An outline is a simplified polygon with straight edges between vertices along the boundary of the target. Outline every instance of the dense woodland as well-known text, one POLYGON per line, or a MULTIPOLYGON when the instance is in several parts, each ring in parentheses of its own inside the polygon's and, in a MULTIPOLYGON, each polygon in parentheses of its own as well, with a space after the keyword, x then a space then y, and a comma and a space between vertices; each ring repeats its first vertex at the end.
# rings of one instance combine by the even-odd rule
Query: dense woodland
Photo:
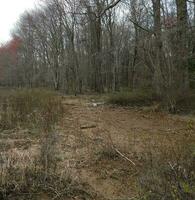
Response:
POLYGON ((20 18, 16 26, 12 32, 12 40, 1 46, 0 53, 0 82, 1 86, 17 87, 48 87, 63 91, 67 94, 72 93, 78 94, 88 92, 96 92, 100 93, 118 91, 125 88, 133 89, 144 88, 148 88, 153 90, 157 96, 172 105, 177 97, 186 93, 195 86, 195 0, 73 0, 47 0, 41 2, 35 9, 24 13, 20 18))

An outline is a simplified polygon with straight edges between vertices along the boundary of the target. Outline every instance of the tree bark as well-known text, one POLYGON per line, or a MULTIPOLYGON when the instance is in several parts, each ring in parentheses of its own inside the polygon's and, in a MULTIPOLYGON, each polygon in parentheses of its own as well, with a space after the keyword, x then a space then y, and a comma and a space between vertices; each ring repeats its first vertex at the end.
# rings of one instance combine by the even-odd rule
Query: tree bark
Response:
POLYGON ((163 97, 164 91, 163 70, 162 72, 163 68, 162 53, 163 55, 162 49, 162 45, 161 26, 161 14, 160 5, 161 1, 159 0, 152 0, 153 4, 154 20, 154 26, 155 39, 154 41, 155 45, 155 49, 154 68, 154 82, 153 82, 156 93, 159 97, 163 97))
POLYGON ((188 56, 188 22, 187 5, 187 1, 185 0, 176 0, 177 12, 177 42, 178 40, 177 49, 177 65, 179 73, 179 77, 181 77, 179 81, 181 83, 180 88, 181 95, 183 92, 187 92, 189 89, 189 83, 188 64, 187 58, 188 56))

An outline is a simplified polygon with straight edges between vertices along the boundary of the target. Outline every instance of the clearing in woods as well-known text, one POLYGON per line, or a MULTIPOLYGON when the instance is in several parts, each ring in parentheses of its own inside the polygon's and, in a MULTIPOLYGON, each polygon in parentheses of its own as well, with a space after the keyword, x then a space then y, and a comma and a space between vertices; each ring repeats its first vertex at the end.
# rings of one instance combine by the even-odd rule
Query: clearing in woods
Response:
MULTIPOLYGON (((143 161, 144 153, 150 149, 155 152, 160 148, 167 148, 178 143, 184 138, 194 136, 193 118, 188 118, 149 111, 133 108, 115 107, 107 105, 97 105, 88 97, 63 97, 63 103, 66 109, 66 113, 59 128, 59 146, 60 166, 61 170, 67 171, 73 179, 81 181, 90 185, 97 194, 100 195, 97 199, 133 199, 138 195, 137 179, 143 166, 143 161)), ((13 133, 3 137, 1 135, 1 144, 7 144, 8 151, 22 152, 22 154, 31 155, 36 154, 36 150, 40 147, 38 139, 28 138, 25 133, 17 134, 13 133)), ((46 200, 46 197, 41 198, 46 200)))
POLYGON ((75 170, 74 174, 85 182, 89 183, 97 193, 101 194, 107 199, 123 199, 132 198, 137 195, 136 182, 142 162, 142 156, 147 148, 153 148, 154 151, 160 147, 168 145, 173 145, 172 142, 176 143, 184 137, 189 136, 194 133, 194 129, 189 126, 189 122, 193 121, 193 119, 165 114, 135 109, 115 107, 104 105, 98 106, 90 101, 89 98, 65 98, 64 103, 68 110, 68 114, 64 121, 64 132, 60 134, 63 140, 61 140, 63 152, 66 156, 65 160, 68 162, 68 166, 75 170))

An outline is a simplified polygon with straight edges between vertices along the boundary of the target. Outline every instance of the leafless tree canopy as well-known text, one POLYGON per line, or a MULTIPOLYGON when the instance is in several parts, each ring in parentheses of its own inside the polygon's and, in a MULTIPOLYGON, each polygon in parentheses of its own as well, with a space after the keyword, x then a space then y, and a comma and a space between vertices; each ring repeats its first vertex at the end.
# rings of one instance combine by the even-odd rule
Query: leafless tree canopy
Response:
POLYGON ((106 92, 117 91, 123 88, 130 88, 133 90, 137 88, 152 88, 159 97, 167 101, 173 101, 177 96, 182 94, 195 86, 194 80, 195 74, 195 5, 193 0, 189 1, 185 0, 133 0, 49 0, 41 2, 43 3, 32 11, 24 13, 13 32, 13 40, 9 43, 1 47, 0 54, 0 67, 1 71, 0 82, 1 86, 28 87, 49 87, 64 91, 66 93, 82 93, 90 91, 99 92, 106 92))

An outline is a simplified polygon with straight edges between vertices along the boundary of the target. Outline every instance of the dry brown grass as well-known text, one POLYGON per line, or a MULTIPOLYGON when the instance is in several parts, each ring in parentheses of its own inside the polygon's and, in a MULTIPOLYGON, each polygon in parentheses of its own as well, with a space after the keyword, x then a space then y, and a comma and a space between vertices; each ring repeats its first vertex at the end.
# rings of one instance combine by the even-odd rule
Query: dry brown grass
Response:
POLYGON ((195 166, 194 147, 195 143, 193 135, 189 134, 188 136, 184 135, 180 135, 180 137, 176 138, 169 136, 162 141, 158 141, 154 142, 154 140, 147 143, 145 143, 144 151, 142 153, 140 162, 141 164, 139 171, 138 178, 138 186, 140 189, 140 199, 144 199, 151 200, 155 199, 176 200, 181 200, 185 199, 192 200, 195 198, 195 166))
POLYGON ((46 91, 41 89, 37 89, 29 90, 24 89, 20 90, 12 91, 6 95, 1 99, 1 104, 0 111, 1 109, 0 120, 0 130, 8 129, 12 129, 17 127, 28 128, 34 128, 49 129, 57 123, 62 116, 64 111, 60 97, 58 94, 51 91, 46 91))
MULTIPOLYGON (((17 150, 12 150, 11 152, 1 153, 1 157, 0 172, 1 173, 0 180, 0 200, 8 200, 12 199, 16 200, 29 199, 40 199, 43 194, 45 195, 46 199, 62 199, 67 198, 71 199, 77 197, 77 198, 94 199, 96 198, 96 193, 86 184, 79 182, 72 178, 71 174, 69 174, 65 171, 60 173, 57 173, 56 169, 49 166, 45 166, 45 163, 40 162, 43 156, 48 156, 48 152, 46 155, 41 154, 33 155, 29 152, 21 152, 17 150)), ((49 161, 53 163, 54 159, 49 161)), ((50 159, 53 155, 50 155, 50 159)), ((57 165, 56 161, 54 165, 57 165)))
POLYGON ((132 91, 134 92, 126 91, 118 92, 110 95, 107 101, 108 101, 108 103, 121 106, 141 106, 152 105, 153 103, 153 101, 157 100, 157 99, 154 94, 150 91, 138 90, 140 91, 132 91))
POLYGON ((60 144, 59 128, 65 112, 64 106, 62 103, 62 99, 58 94, 42 90, 22 90, 18 91, 14 91, 4 96, 1 102, 3 113, 1 111, 1 126, 0 141, 6 145, 0 150, 0 199, 5 200, 42 199, 72 199, 76 198, 81 199, 96 199, 96 194, 92 188, 75 177, 65 164, 61 162, 62 158, 61 157, 62 154, 60 144), (39 134, 35 137, 30 133, 34 127, 38 130, 39 134), (60 168, 63 164, 64 169, 60 168))
POLYGON ((15 157, 12 162, 12 166, 17 166, 12 170, 5 170, 5 179, 8 184, 0 187, 8 193, 2 193, 5 199, 14 199, 13 195, 17 195, 17 199, 39 199, 46 195, 43 199, 75 199, 133 199, 139 200, 143 199, 148 200, 152 199, 178 200, 193 199, 194 191, 194 151, 195 137, 194 120, 190 118, 184 118, 180 116, 174 116, 163 113, 149 112, 139 109, 133 109, 117 107, 110 107, 106 105, 93 107, 90 104, 88 99, 64 97, 63 102, 66 111, 57 130, 53 128, 48 131, 42 131, 41 137, 32 137, 32 135, 27 133, 29 129, 21 133, 17 129, 5 131, 0 138, 2 143, 10 142, 2 151, 2 155, 8 158, 15 157), (10 187, 9 183, 13 183, 14 187, 10 187), (131 163, 128 159, 134 162, 135 166, 131 163), (10 180, 13 174, 13 182, 10 180), (25 198, 25 194, 28 194, 28 198, 25 198))

